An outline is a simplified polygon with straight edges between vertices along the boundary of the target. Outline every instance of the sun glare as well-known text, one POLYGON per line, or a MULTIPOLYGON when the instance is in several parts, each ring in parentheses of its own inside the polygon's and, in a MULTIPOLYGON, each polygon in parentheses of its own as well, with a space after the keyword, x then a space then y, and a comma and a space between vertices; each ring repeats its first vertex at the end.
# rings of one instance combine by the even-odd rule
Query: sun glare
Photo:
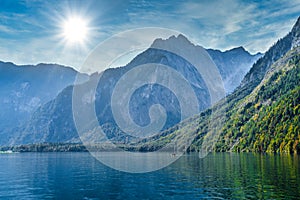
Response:
POLYGON ((86 21, 79 17, 71 17, 64 21, 63 26, 63 36, 68 42, 73 43, 83 43, 86 39, 88 33, 88 29, 86 21))

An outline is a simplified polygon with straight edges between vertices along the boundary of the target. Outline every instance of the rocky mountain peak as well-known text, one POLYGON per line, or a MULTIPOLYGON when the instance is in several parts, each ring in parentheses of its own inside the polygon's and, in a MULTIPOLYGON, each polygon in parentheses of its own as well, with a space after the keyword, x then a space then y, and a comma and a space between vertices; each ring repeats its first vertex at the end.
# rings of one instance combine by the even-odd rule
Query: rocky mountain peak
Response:
POLYGON ((180 34, 178 36, 174 36, 174 35, 171 36, 167 39, 157 38, 159 39, 154 40, 150 48, 160 48, 166 45, 181 46, 196 46, 188 40, 184 35, 180 34))

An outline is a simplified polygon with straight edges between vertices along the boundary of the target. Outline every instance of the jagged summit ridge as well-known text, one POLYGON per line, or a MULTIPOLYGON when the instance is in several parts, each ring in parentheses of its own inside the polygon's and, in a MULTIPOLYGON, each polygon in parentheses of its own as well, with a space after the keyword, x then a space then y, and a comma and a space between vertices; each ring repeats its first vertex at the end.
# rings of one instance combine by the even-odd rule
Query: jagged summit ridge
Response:
POLYGON ((184 46, 186 45, 195 46, 197 45, 195 45, 187 39, 184 35, 180 34, 177 36, 173 35, 166 39, 159 38, 154 40, 154 41, 150 47, 151 48, 155 48, 160 46, 164 44, 164 45, 167 44, 171 44, 184 46))
MULTIPOLYGON (((184 51, 188 50, 192 51, 194 51, 198 49, 196 48, 201 48, 197 50, 202 50, 203 50, 203 47, 197 44, 197 45, 190 41, 187 37, 182 34, 176 35, 178 36, 173 35, 166 39, 159 38, 155 39, 153 43, 151 44, 150 48, 165 49, 170 49, 179 50, 183 48, 184 51)), ((226 50, 222 51, 217 49, 212 49, 210 48, 205 50, 211 51, 211 50, 220 52, 225 53, 229 53, 233 52, 242 53, 242 54, 246 53, 250 55, 259 55, 259 56, 263 55, 262 53, 258 52, 254 54, 252 54, 248 51, 243 46, 239 46, 226 50)))
POLYGON ((170 36, 169 38, 165 39, 159 38, 155 40, 154 41, 150 47, 150 48, 166 50, 171 50, 179 54, 179 55, 183 55, 187 53, 193 55, 193 54, 197 55, 197 53, 201 53, 204 49, 202 46, 193 44, 190 40, 187 39, 184 35, 180 34, 177 36, 170 36))

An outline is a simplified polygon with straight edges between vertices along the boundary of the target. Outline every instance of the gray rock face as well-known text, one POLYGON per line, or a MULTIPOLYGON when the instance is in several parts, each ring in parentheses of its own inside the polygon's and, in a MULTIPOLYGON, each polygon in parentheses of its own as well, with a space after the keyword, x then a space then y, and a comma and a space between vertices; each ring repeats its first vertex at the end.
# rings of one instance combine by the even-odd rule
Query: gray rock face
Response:
POLYGON ((248 52, 242 47, 238 47, 233 49, 223 52, 216 50, 209 49, 207 50, 213 60, 217 66, 223 79, 225 89, 227 94, 233 92, 240 84, 242 80, 246 74, 250 69, 252 66, 263 54, 259 53, 252 55, 248 52))
POLYGON ((300 17, 299 17, 295 25, 292 30, 293 39, 292 42, 292 48, 294 48, 300 46, 300 17))

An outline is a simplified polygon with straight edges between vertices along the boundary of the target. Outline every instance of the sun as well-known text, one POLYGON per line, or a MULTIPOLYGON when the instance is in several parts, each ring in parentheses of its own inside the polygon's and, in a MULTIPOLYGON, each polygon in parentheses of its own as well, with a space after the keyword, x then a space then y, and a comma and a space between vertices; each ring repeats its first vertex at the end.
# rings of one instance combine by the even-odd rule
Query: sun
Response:
POLYGON ((62 34, 65 39, 70 43, 83 43, 87 38, 88 30, 88 26, 86 21, 82 18, 77 16, 72 16, 74 17, 70 17, 65 20, 64 21, 62 26, 63 28, 63 32, 62 34))

